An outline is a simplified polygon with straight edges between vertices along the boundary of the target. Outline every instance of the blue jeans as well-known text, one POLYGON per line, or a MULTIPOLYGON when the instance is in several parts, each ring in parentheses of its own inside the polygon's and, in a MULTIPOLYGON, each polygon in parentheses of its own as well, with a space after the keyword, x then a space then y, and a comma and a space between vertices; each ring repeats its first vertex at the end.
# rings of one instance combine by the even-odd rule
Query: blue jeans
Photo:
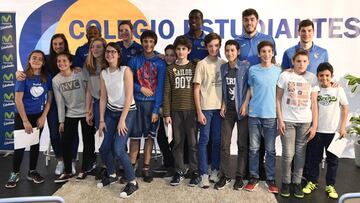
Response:
MULTIPOLYGON (((61 141, 61 137, 59 131, 58 113, 55 99, 53 99, 51 105, 50 109, 47 116, 47 119, 49 130, 51 144, 56 158, 62 158, 63 156, 62 146, 61 141)), ((75 160, 76 159, 78 150, 79 140, 78 132, 76 132, 77 134, 78 135, 73 137, 72 155, 72 159, 75 160)))
POLYGON ((248 123, 249 125, 249 170, 251 178, 259 178, 259 152, 261 137, 264 137, 265 153, 266 151, 265 160, 265 168, 267 180, 275 180, 275 168, 276 160, 275 141, 277 133, 277 123, 276 118, 265 118, 249 117, 248 123))
POLYGON ((119 135, 117 130, 117 126, 122 112, 113 112, 107 109, 106 108, 105 119, 106 129, 104 132, 104 139, 101 146, 99 150, 102 160, 106 164, 108 174, 112 174, 115 173, 115 169, 113 161, 113 153, 117 161, 124 167, 125 176, 128 181, 131 181, 135 179, 135 175, 129 156, 126 151, 126 147, 128 138, 128 135, 131 131, 133 126, 134 120, 135 122, 136 111, 129 111, 125 121, 126 125, 128 129, 128 133, 125 135, 119 135))
POLYGON ((211 131, 212 147, 211 162, 211 166, 212 170, 219 170, 220 166, 220 155, 221 133, 221 121, 220 110, 204 110, 202 111, 206 119, 206 125, 200 125, 200 134, 198 146, 198 161, 199 175, 208 174, 208 166, 207 147, 209 140, 209 136, 211 131))
POLYGON ((94 120, 95 128, 98 129, 99 127, 99 119, 100 115, 99 108, 99 99, 93 98, 93 112, 94 120))

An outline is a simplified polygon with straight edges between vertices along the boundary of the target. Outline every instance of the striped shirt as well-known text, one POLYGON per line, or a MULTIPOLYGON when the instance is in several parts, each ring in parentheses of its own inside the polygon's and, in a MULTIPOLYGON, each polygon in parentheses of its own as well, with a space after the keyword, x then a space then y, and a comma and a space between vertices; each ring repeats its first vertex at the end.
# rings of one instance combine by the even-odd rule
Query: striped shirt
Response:
MULTIPOLYGON (((126 68, 129 68, 126 66, 121 66, 120 68, 115 70, 114 72, 110 72, 108 67, 107 68, 101 72, 101 74, 105 84, 107 93, 107 108, 112 111, 114 112, 118 111, 122 111, 125 104, 125 94, 124 77, 126 68)), ((136 110, 136 107, 134 98, 132 98, 131 107, 130 105, 130 110, 136 110)))
POLYGON ((187 63, 189 64, 183 65, 179 65, 175 64, 171 65, 167 68, 166 77, 164 85, 164 90, 163 111, 165 117, 170 116, 171 111, 182 111, 193 110, 195 109, 194 98, 193 79, 195 72, 196 65, 191 62, 187 63))

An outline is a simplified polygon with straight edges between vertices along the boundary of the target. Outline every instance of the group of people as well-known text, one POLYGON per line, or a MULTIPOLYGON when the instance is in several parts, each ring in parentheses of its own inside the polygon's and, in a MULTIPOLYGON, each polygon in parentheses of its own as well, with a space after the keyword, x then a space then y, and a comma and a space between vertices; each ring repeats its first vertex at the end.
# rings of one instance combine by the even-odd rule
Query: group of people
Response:
MULTIPOLYGON (((224 48, 227 62, 220 58, 221 38, 217 33, 205 34, 202 29, 203 13, 195 8, 189 14, 189 32, 176 38, 173 44, 167 46, 163 55, 154 50, 158 39, 156 33, 147 29, 140 36, 141 45, 133 40, 133 27, 130 21, 122 21, 119 26, 121 41, 106 43, 96 26, 88 27, 86 35, 88 42, 77 49, 75 56, 69 53, 68 42, 63 34, 55 34, 50 41, 50 54, 46 56, 39 49, 30 53, 25 71, 16 73, 16 106, 15 129, 25 129, 25 133, 32 133, 34 126, 42 130, 46 119, 49 125, 51 144, 58 162, 55 172, 57 176, 55 183, 65 183, 77 173, 75 163, 79 141, 77 123, 81 122, 83 145, 82 165, 76 179, 83 180, 97 168, 94 137, 97 129, 104 138, 99 151, 102 164, 107 170, 96 186, 100 188, 119 182, 115 161, 123 167, 124 175, 119 181, 127 184, 120 193, 120 197, 126 198, 137 192, 139 185, 135 176, 141 139, 145 138, 142 177, 144 182, 152 182, 153 176, 150 164, 154 142, 157 139, 164 158, 164 168, 175 170, 169 185, 178 186, 188 174, 190 180, 188 185, 209 188, 212 181, 219 191, 231 182, 231 160, 230 149, 232 133, 236 122, 237 128, 237 165, 234 190, 255 191, 264 170, 266 183, 269 192, 288 197, 292 194, 298 199, 318 188, 319 164, 326 149, 338 130, 341 139, 346 134, 345 127, 347 119, 348 103, 344 90, 332 81, 333 67, 328 61, 327 51, 313 43, 314 25, 310 20, 300 21, 299 28, 300 43, 286 50, 280 68, 275 61, 276 50, 274 38, 256 31, 259 17, 255 9, 245 9, 242 14, 244 33, 237 39, 226 41, 224 48), (282 144, 282 174, 280 191, 275 181, 275 138, 280 133, 282 144), (173 126, 173 142, 168 144, 163 124, 173 126), (304 188, 301 184, 303 176, 308 180, 304 188), (130 137, 129 154, 126 146, 130 137)), ((326 191, 331 198, 338 198, 335 183, 338 158, 326 150, 327 159, 326 191)), ((39 151, 39 143, 30 147, 30 169, 26 179, 41 184, 45 179, 35 170, 39 151)), ((11 188, 17 185, 24 149, 16 149, 14 153, 13 170, 5 187, 11 188)))

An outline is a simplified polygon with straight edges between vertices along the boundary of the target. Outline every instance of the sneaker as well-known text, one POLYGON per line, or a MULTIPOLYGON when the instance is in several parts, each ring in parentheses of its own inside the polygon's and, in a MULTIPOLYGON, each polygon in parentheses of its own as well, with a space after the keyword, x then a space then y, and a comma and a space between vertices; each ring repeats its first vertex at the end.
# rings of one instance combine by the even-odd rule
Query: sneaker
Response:
POLYGON ((153 181, 153 177, 151 173, 150 169, 146 169, 148 170, 143 170, 142 172, 143 180, 144 182, 151 183, 153 181))
POLYGON ((184 178, 183 174, 179 172, 176 172, 171 181, 170 180, 170 185, 174 186, 178 186, 182 181, 184 178))
POLYGON ((127 198, 133 195, 139 188, 137 181, 136 184, 129 182, 125 187, 121 193, 120 192, 120 197, 123 198, 127 198))
POLYGON ((157 173, 167 173, 168 172, 170 167, 166 167, 163 165, 159 167, 151 170, 154 172, 157 173))
POLYGON ((242 190, 244 187, 244 183, 242 177, 238 176, 235 178, 235 184, 234 182, 233 189, 236 190, 242 190))
POLYGON ((64 163, 63 161, 58 161, 57 166, 56 164, 55 175, 61 175, 64 171, 65 168, 64 163))
POLYGON ((56 183, 64 183, 68 181, 72 176, 72 174, 62 173, 58 178, 53 181, 56 183))
POLYGON ((290 184, 282 183, 280 194, 282 197, 290 197, 290 184))
POLYGON ((258 185, 259 179, 255 178, 251 178, 244 188, 245 190, 251 192, 255 190, 255 189, 258 185))
POLYGON ((6 183, 5 187, 8 188, 15 188, 17 184, 17 183, 19 180, 19 173, 11 172, 10 176, 7 183, 6 183))
POLYGON ((329 197, 335 199, 339 198, 338 197, 338 193, 336 191, 334 186, 330 185, 326 186, 325 190, 328 194, 329 197))
POLYGON ((274 194, 278 194, 279 192, 279 190, 275 182, 275 180, 267 180, 265 183, 265 184, 267 187, 269 192, 274 194))
POLYGON ((219 182, 219 171, 217 170, 212 170, 210 173, 209 180, 210 182, 215 183, 219 182))
POLYGON ((106 186, 111 185, 117 182, 118 181, 118 177, 116 175, 115 177, 109 176, 105 176, 97 185, 98 188, 101 188, 106 186))
POLYGON ((293 184, 294 192, 294 196, 298 198, 303 198, 304 196, 304 192, 302 191, 302 187, 300 183, 298 184, 293 184))
POLYGON ((81 170, 76 178, 76 180, 82 180, 86 178, 87 174, 87 172, 82 171, 81 170))
POLYGON ((315 184, 310 181, 306 184, 306 185, 302 190, 304 194, 310 194, 313 190, 317 189, 317 184, 315 184))
POLYGON ((209 187, 210 185, 209 180, 209 176, 206 174, 204 174, 199 177, 201 177, 201 181, 199 183, 199 187, 203 188, 204 189, 210 188, 209 187))
POLYGON ((198 173, 194 172, 193 172, 191 176, 191 178, 189 182, 188 186, 193 187, 197 186, 200 182, 201 180, 201 179, 198 173))
POLYGON ((75 175, 76 173, 76 162, 72 162, 72 175, 75 175))
POLYGON ((218 190, 224 189, 226 185, 227 185, 231 182, 231 178, 227 178, 226 176, 222 176, 218 182, 214 185, 214 188, 218 190))
POLYGON ((36 171, 31 171, 31 172, 29 171, 27 176, 27 180, 32 181, 37 184, 43 183, 45 181, 43 177, 36 171))

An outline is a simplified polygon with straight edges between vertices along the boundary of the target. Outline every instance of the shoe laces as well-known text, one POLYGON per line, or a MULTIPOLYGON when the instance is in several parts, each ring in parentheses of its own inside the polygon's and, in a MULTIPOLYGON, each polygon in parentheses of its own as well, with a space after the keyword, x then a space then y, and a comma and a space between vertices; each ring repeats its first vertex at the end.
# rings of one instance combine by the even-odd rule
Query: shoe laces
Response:
POLYGON ((331 185, 329 185, 329 187, 328 185, 326 189, 328 193, 336 193, 336 192, 335 188, 331 185))
POLYGON ((313 190, 316 189, 316 185, 310 181, 309 181, 305 187, 307 189, 313 190))
POLYGON ((10 181, 15 182, 17 178, 18 174, 13 172, 10 174, 9 182, 10 181))

